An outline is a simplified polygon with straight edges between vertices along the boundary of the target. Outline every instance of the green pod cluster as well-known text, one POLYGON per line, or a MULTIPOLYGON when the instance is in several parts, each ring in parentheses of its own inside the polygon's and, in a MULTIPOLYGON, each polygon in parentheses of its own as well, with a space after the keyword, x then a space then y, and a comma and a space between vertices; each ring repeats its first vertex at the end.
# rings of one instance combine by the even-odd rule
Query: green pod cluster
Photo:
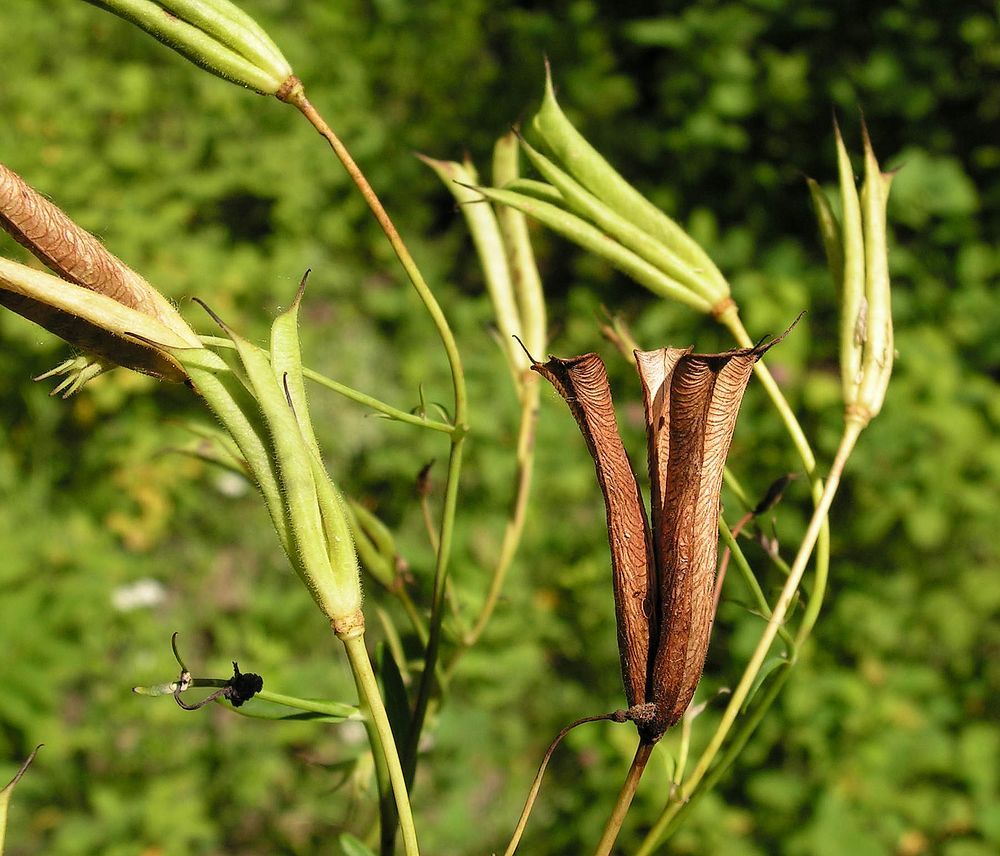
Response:
POLYGON ((521 148, 544 181, 517 179, 479 190, 488 200, 512 207, 603 258, 663 298, 675 299, 701 312, 719 315, 732 306, 728 283, 704 250, 673 220, 639 193, 593 148, 567 118, 556 100, 551 75, 547 73, 545 93, 541 107, 529 125, 538 149, 521 139, 521 148))
POLYGON ((894 356, 886 217, 886 210, 892 174, 881 172, 867 132, 863 125, 865 176, 859 193, 856 185, 851 161, 839 129, 835 126, 841 216, 839 221, 828 199, 818 184, 809 178, 809 188, 828 262, 841 298, 840 349, 843 396, 848 418, 867 424, 881 409, 891 374, 894 356))
POLYGON ((305 392, 298 334, 298 313, 305 279, 291 307, 276 318, 271 328, 270 355, 229 329, 218 317, 214 316, 233 344, 239 361, 239 376, 257 406, 251 412, 225 384, 234 374, 219 357, 210 364, 192 365, 183 354, 179 355, 195 386, 231 434, 260 487, 285 550, 311 595, 342 637, 358 636, 364 630, 358 560, 343 499, 326 471, 311 424, 305 392))
POLYGON ((248 15, 228 0, 106 0, 86 0, 94 5, 111 12, 138 26, 197 65, 221 77, 263 94, 276 95, 291 83, 292 69, 280 50, 261 27, 248 15))

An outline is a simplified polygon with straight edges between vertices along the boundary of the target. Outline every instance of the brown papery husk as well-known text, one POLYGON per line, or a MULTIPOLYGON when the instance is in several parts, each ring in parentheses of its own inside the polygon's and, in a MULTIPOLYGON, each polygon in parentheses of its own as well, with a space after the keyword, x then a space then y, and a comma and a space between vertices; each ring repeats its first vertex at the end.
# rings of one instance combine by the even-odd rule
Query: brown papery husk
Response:
POLYGON ((715 354, 693 354, 688 350, 669 348, 635 354, 644 392, 651 486, 652 540, 657 581, 652 662, 645 696, 653 705, 652 716, 639 724, 640 732, 653 741, 679 720, 692 700, 703 670, 714 616, 714 588, 716 571, 721 488, 724 468, 742 399, 754 365, 770 345, 715 354))
POLYGON ((0 226, 62 279, 109 297, 121 304, 155 318, 188 339, 191 347, 199 344, 170 303, 143 278, 105 248, 98 239, 78 225, 57 206, 33 189, 13 170, 0 163, 0 226))
POLYGON ((552 358, 545 364, 535 362, 532 368, 552 383, 568 404, 583 434, 594 461, 598 479, 605 501, 609 542, 611 553, 619 649, 626 696, 630 706, 645 703, 649 672, 651 599, 653 575, 653 556, 649 530, 638 484, 619 435, 605 365, 597 354, 590 353, 570 359, 552 358))

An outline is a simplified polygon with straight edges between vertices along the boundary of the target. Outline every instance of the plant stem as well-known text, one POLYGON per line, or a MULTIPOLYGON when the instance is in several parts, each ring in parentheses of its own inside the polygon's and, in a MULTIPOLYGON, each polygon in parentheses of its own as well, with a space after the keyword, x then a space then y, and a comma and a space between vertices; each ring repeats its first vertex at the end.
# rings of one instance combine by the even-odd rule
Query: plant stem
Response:
MULTIPOLYGON (((807 474, 813 478, 816 466, 815 457, 802 429, 774 379, 761 359, 755 366, 755 372, 779 413, 802 461, 807 474)), ((750 348, 754 345, 739 316, 736 304, 732 303, 717 319, 727 328, 741 347, 750 348)))
POLYGON ((384 233, 434 324, 446 354, 451 372, 454 398, 454 424, 451 431, 451 449, 435 570, 433 599, 425 661, 411 723, 411 731, 404 750, 408 779, 412 779, 416 764, 417 745, 434 685, 453 532, 464 441, 467 430, 467 395, 463 368, 454 335, 438 303, 381 202, 364 175, 346 148, 305 95, 300 84, 287 93, 285 99, 299 110, 329 144, 363 197, 384 233))
POLYGON ((451 371, 455 403, 455 424, 460 431, 464 428, 467 408, 464 374, 456 342, 444 314, 388 214, 373 189, 347 149, 306 96, 300 85, 288 94, 287 100, 298 109, 328 143, 365 200, 393 249, 410 281, 434 322, 448 359, 451 371))
MULTIPOLYGON (((690 776, 678 793, 679 800, 685 801, 691 798, 716 758, 743 705, 791 604, 796 595, 809 558, 824 526, 845 465, 863 427, 858 421, 849 421, 845 427, 839 447, 823 490, 781 593, 766 627, 732 696, 720 723, 690 776)), ((647 836, 638 856, 650 853, 663 834, 674 811, 669 805, 647 836)))
MULTIPOLYGON (((791 662, 784 665, 780 671, 768 685, 763 695, 749 716, 744 717, 725 751, 711 770, 702 781, 701 787, 685 799, 672 800, 657 823, 657 827, 661 828, 660 839, 666 838, 680 825, 681 821, 693 807, 700 796, 710 791, 717 783, 739 755, 780 692, 791 673, 791 662)), ((658 842, 654 839, 652 830, 635 856, 648 856, 658 842)))
POLYGON ((623 721, 624 710, 610 713, 597 715, 582 718, 564 727, 551 742, 545 754, 533 781, 517 824, 503 856, 513 856, 518 846, 531 813, 548 764, 554 752, 564 737, 572 730, 578 726, 592 722, 610 720, 619 722, 623 721))
POLYGON ((433 596, 427 643, 425 650, 424 667, 421 675, 411 723, 410 733, 404 748, 405 767, 408 781, 412 781, 416 766, 417 751, 421 732, 434 686, 442 629, 449 559, 453 538, 455 517, 457 509, 459 475, 461 468, 464 443, 464 436, 456 433, 452 438, 435 570, 433 596))
MULTIPOLYGON (((449 434, 455 430, 454 426, 448 423, 428 419, 420 415, 402 410, 308 368, 303 367, 303 376, 333 391, 342 396, 365 406, 393 420, 449 434)), ((201 343, 209 347, 235 350, 233 342, 227 338, 211 336, 200 336, 201 343)))
POLYGON ((303 368, 303 376, 349 399, 366 406, 382 414, 392 420, 449 434, 456 429, 448 423, 428 419, 421 415, 403 411, 375 398, 338 382, 308 368, 303 368))
POLYGON ((632 801, 642 775, 655 744, 644 741, 640 741, 628 773, 617 798, 614 808, 595 851, 593 856, 609 856, 619 833, 632 801))
POLYGON ((345 647, 357 687, 362 708, 370 725, 369 734, 377 766, 381 757, 386 766, 393 794, 406 856, 418 856, 419 851, 404 774, 391 728, 364 640, 363 630, 353 635, 345 635, 340 637, 345 647))

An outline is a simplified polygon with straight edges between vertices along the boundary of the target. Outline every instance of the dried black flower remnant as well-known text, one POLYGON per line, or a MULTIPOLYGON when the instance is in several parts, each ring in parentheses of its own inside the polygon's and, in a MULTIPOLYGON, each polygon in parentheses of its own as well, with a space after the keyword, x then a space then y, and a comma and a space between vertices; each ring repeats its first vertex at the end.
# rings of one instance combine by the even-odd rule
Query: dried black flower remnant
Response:
POLYGON ((239 707, 263 689, 263 680, 260 675, 253 673, 241 673, 235 660, 233 661, 234 675, 230 680, 226 696, 234 707, 239 707))

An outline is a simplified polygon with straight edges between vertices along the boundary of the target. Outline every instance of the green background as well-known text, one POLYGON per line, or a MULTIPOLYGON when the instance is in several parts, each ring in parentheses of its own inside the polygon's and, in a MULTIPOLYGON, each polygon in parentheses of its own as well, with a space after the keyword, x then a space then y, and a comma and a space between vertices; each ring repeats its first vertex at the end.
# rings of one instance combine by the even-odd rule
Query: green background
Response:
MULTIPOLYGON (((995 2, 713 2, 674 4, 560 2, 247 0, 384 198, 455 326, 465 358, 474 410, 454 566, 459 598, 471 614, 482 598, 510 495, 517 401, 490 328, 490 310, 463 225, 446 191, 411 152, 487 162, 493 139, 537 105, 548 55, 565 109, 621 171, 691 230, 729 276, 752 337, 779 331, 803 308, 807 319, 768 359, 826 466, 840 430, 835 295, 824 267, 802 174, 830 184, 835 172, 830 118, 835 110, 855 152, 862 108, 883 166, 900 167, 889 203, 898 363, 883 413, 863 436, 834 509, 831 591, 813 641, 776 707, 718 791, 700 803, 672 844, 673 853, 986 856, 1000 851, 1000 565, 997 547, 1000 320, 996 292, 1000 214, 1000 43, 995 2)), ((129 686, 172 679, 171 631, 196 673, 226 678, 233 658, 276 691, 354 700, 340 647, 286 566, 256 497, 203 464, 168 452, 186 439, 179 422, 203 416, 187 391, 117 370, 66 403, 29 378, 63 360, 67 347, 8 312, 0 321, 0 780, 40 741, 46 744, 13 801, 9 854, 334 853, 339 830, 362 835, 375 824, 361 732, 346 726, 265 723, 130 695, 129 686), (154 609, 115 609, 115 591, 145 578, 163 584, 166 600, 154 609)), ((176 301, 200 331, 214 332, 189 297, 202 297, 232 325, 258 340, 307 267, 313 269, 302 338, 309 365, 403 407, 450 397, 446 366, 429 323, 340 167, 295 111, 205 75, 127 24, 77 0, 24 0, 0 10, 0 157, 176 301)), ((588 458, 563 403, 546 391, 539 426, 538 472, 525 539, 499 611, 480 645, 467 655, 428 735, 414 798, 425 853, 479 855, 504 846, 544 745, 566 721, 622 706, 601 502, 588 458)), ((701 351, 730 346, 712 322, 655 299, 599 262, 536 229, 555 353, 600 349, 608 361, 627 445, 643 458, 636 378, 596 330, 601 305, 625 316, 644 347, 696 342, 701 351)), ((417 471, 432 459, 440 490, 443 438, 376 419, 327 392, 313 393, 314 417, 338 482, 392 525, 425 603, 431 559, 413 490, 417 471)), ((587 853, 597 839, 634 747, 629 727, 597 724, 575 732, 555 759, 522 849, 529 854, 587 853)), ((758 494, 797 461, 760 391, 750 385, 729 465, 758 494)), ((761 628, 733 593, 722 608, 699 698, 733 684, 761 628)), ((619 844, 629 853, 663 804, 676 737, 667 736, 642 785, 619 844)), ((786 553, 802 532, 809 502, 800 480, 773 515, 786 553)), ((705 741, 720 704, 695 723, 695 749, 705 741)), ((3 254, 24 260, 25 252, 4 237, 3 254)), ((367 605, 391 604, 370 585, 367 605)))

